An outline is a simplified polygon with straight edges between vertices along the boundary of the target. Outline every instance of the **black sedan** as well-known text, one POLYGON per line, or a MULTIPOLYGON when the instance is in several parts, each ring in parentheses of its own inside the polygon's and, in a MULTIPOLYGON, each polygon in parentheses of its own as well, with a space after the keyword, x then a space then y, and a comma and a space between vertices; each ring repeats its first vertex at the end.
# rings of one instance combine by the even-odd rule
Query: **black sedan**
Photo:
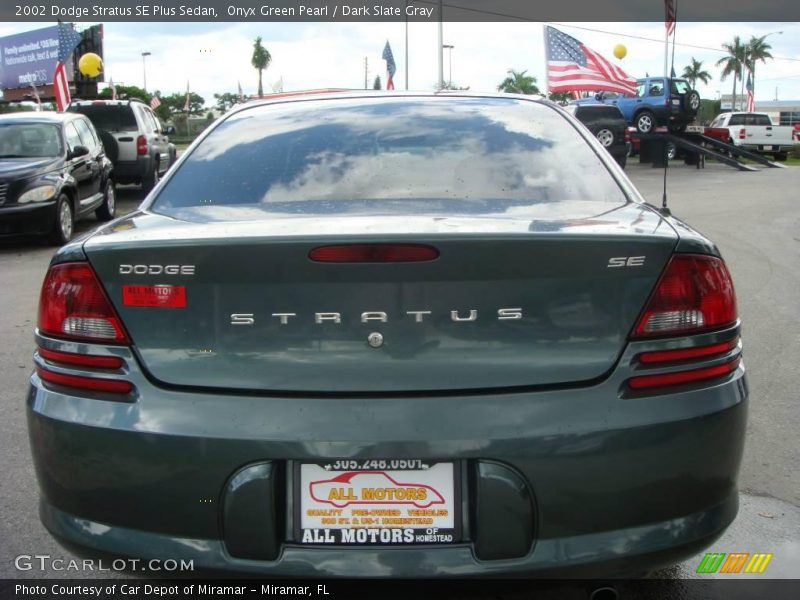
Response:
POLYGON ((91 122, 81 115, 46 112, 24 112, 0 116, 0 237, 31 234, 36 235, 47 235, 54 244, 61 245, 71 239, 75 221, 93 213, 101 220, 110 220, 115 214, 115 189, 112 177, 112 164, 106 156, 103 146, 91 122))

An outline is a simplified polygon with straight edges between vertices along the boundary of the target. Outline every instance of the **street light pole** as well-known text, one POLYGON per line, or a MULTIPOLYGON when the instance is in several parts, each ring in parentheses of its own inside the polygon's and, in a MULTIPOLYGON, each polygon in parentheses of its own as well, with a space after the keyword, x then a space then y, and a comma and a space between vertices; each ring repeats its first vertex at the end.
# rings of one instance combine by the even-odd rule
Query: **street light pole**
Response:
POLYGON ((452 90, 452 51, 454 47, 453 45, 443 44, 442 48, 448 50, 449 74, 449 80, 448 87, 452 90))
POLYGON ((437 89, 442 90, 444 86, 443 77, 443 0, 439 0, 439 11, 438 34, 438 47, 437 51, 438 71, 437 89))
POLYGON ((146 58, 147 56, 151 56, 151 52, 142 52, 141 54, 143 62, 143 89, 146 93, 147 90, 146 75, 146 58))

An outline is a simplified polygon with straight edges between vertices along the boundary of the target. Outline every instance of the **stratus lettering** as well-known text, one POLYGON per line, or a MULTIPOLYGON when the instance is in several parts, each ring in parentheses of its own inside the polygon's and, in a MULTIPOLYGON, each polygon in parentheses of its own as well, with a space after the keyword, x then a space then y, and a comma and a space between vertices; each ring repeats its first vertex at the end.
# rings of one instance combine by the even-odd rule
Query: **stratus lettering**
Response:
MULTIPOLYGON (((480 319, 482 314, 476 308, 462 311, 454 310, 449 312, 449 320, 456 323, 467 322, 474 322, 480 319)), ((343 320, 343 313, 337 312, 319 312, 313 314, 313 321, 317 324, 341 324, 343 320)), ((391 320, 389 313, 381 311, 361 312, 358 318, 361 323, 377 322, 386 323, 391 320)), ((519 320, 523 318, 523 308, 501 308, 496 311, 495 316, 496 320, 519 320)), ((231 313, 230 318, 230 325, 256 325, 256 313, 231 313)), ((411 317, 414 323, 421 323, 426 322, 426 317, 431 317, 434 313, 429 310, 413 310, 404 312, 401 317, 411 317)), ((298 313, 288 312, 281 313, 271 313, 270 318, 277 321, 281 326, 290 324, 290 321, 298 317, 298 313)))

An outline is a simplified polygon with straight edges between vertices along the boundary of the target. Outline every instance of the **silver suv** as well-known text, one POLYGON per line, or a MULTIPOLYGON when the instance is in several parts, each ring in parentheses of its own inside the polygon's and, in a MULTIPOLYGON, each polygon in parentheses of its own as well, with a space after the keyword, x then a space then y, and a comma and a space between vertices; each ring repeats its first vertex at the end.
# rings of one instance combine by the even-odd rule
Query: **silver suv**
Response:
POLYGON ((165 134, 161 124, 149 106, 138 100, 79 100, 71 103, 67 110, 85 115, 94 125, 114 166, 115 181, 121 184, 132 183, 141 184, 143 190, 149 192, 174 162, 176 157, 176 149, 165 134))

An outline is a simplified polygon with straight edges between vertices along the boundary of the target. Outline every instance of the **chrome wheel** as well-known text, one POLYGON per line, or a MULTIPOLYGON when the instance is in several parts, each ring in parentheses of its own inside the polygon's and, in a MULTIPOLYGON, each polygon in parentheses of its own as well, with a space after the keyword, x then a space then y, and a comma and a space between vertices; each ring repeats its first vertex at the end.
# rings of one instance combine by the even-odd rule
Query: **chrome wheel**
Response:
POLYGON ((106 198, 106 208, 109 215, 113 217, 115 213, 116 198, 115 195, 115 187, 110 181, 107 185, 106 198))
POLYGON ((654 127, 654 123, 653 116, 649 113, 642 113, 637 119, 636 123, 638 131, 642 133, 650 133, 654 127))
POLYGON ((608 147, 612 145, 614 141, 614 135, 610 130, 606 129, 601 129, 596 135, 598 140, 604 147, 608 147))
POLYGON ((73 230, 73 216, 71 207, 68 201, 62 201, 59 206, 58 221, 59 230, 64 241, 68 241, 71 239, 73 230))

